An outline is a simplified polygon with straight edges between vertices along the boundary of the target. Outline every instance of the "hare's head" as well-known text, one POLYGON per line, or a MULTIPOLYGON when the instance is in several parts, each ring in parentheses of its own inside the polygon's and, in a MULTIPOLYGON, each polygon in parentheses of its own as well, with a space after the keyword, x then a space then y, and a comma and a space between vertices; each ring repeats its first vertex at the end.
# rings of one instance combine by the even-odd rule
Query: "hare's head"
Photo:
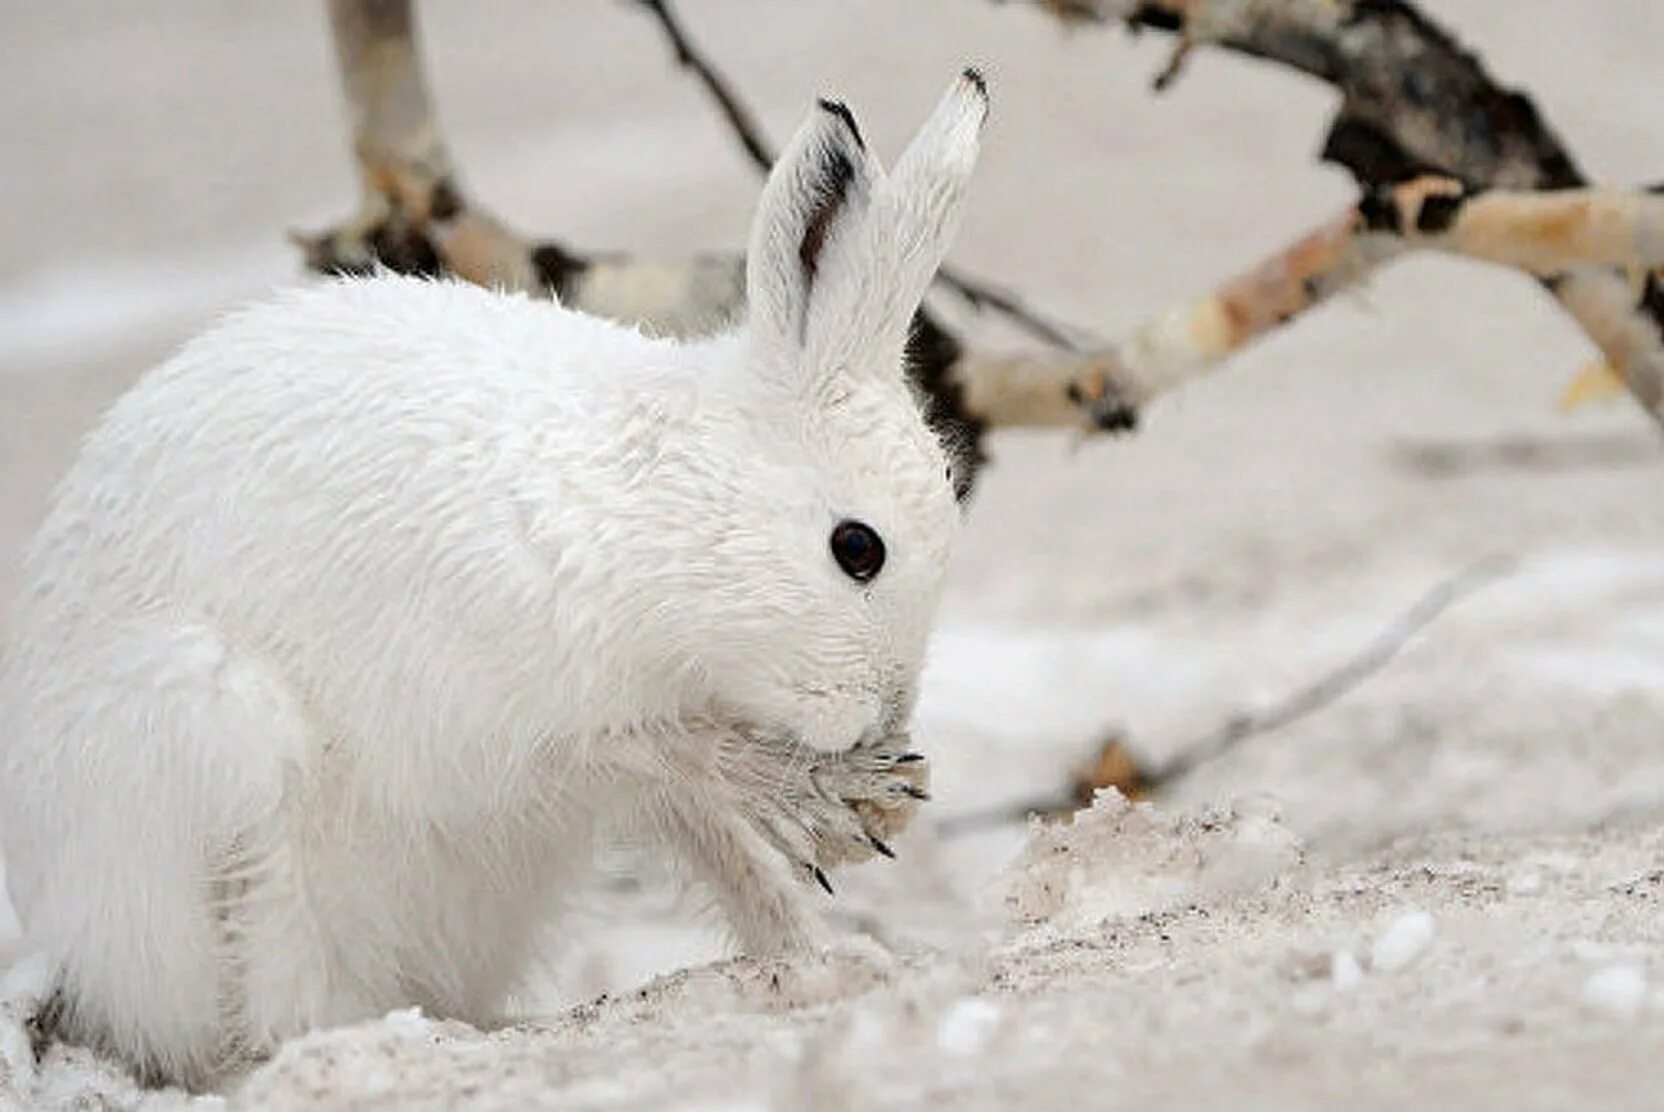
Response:
POLYGON ((789 731, 816 748, 837 750, 900 728, 908 716, 958 517, 946 453, 922 419, 903 364, 911 322, 953 236, 988 105, 981 75, 967 70, 888 174, 878 165, 847 107, 821 100, 782 154, 763 191, 750 239, 747 267, 748 318, 734 340, 744 447, 724 456, 725 484, 745 515, 744 526, 720 538, 729 575, 710 625, 711 641, 699 647, 717 704, 755 724, 789 731))

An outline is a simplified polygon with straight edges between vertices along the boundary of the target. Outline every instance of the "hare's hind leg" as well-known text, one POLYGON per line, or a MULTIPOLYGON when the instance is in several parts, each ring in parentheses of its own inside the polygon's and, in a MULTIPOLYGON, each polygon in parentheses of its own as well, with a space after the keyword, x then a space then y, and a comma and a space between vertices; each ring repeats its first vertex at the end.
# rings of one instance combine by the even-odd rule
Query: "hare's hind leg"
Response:
POLYGON ((305 872, 305 845, 286 815, 281 813, 246 831, 220 885, 224 898, 218 909, 233 959, 240 996, 238 1016, 239 1056, 257 1058, 269 1054, 285 1039, 314 1028, 369 1018, 393 1005, 391 997, 378 1003, 356 989, 361 979, 348 974, 331 945, 326 924, 318 917, 305 872))
POLYGON ((303 721, 280 679, 262 664, 233 652, 210 628, 104 619, 95 630, 71 631, 48 658, 23 660, 9 680, 16 733, 8 740, 4 773, 5 845, 12 893, 31 948, 51 956, 58 969, 58 1032, 68 1039, 108 1048, 135 1066, 148 1079, 205 1085, 246 1049, 243 960, 227 897, 240 878, 225 875, 245 832, 266 826, 281 807, 285 774, 307 758, 303 721))

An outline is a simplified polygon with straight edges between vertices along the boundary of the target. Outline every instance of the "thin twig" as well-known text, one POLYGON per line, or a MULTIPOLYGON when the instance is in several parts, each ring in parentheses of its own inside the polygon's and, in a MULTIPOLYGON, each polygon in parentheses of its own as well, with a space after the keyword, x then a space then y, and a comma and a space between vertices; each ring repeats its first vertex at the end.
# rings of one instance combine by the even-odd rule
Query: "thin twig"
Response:
MULTIPOLYGON (((754 167, 766 176, 776 157, 753 111, 739 99, 731 83, 692 40, 668 0, 637 0, 655 19, 672 46, 678 65, 692 73, 713 99, 754 167)), ((939 271, 936 280, 961 298, 974 311, 994 310, 1037 339, 1065 350, 1077 352, 1089 333, 1029 307, 1014 294, 944 265, 939 271)))
MULTIPOLYGON (((1239 712, 1189 746, 1163 766, 1139 777, 1140 785, 1147 793, 1165 788, 1204 765, 1222 757, 1249 738, 1277 731, 1324 709, 1356 689, 1398 656, 1407 643, 1455 604, 1515 568, 1513 557, 1492 554, 1436 585, 1343 663, 1277 702, 1260 710, 1239 712)), ((960 836, 981 830, 1026 821, 1029 815, 1066 813, 1080 806, 1080 794, 1074 787, 1044 796, 952 816, 938 823, 937 832, 944 837, 960 836)))
POLYGON ((938 269, 936 281, 956 294, 975 311, 993 309, 1006 317, 1035 338, 1069 352, 1080 352, 1084 344, 1094 342, 1094 334, 1083 328, 1050 318, 1022 302, 1016 295, 981 280, 968 277, 956 268, 945 265, 938 269))
POLYGON ((753 113, 740 101, 727 80, 690 40, 667 0, 638 0, 656 19, 672 45, 678 64, 693 73, 717 103, 732 130, 755 167, 766 175, 772 167, 775 157, 753 113))
POLYGON ((1350 659, 1287 698, 1261 710, 1238 713, 1147 778, 1150 787, 1165 787, 1203 764, 1222 756, 1248 738, 1281 729, 1333 704, 1390 663, 1412 638, 1459 601, 1513 569, 1514 558, 1492 554, 1439 584, 1399 616, 1350 659))
POLYGON ((1518 435, 1471 441, 1449 440, 1405 440, 1392 447, 1393 462, 1408 472, 1427 479, 1452 479, 1483 472, 1522 471, 1543 473, 1579 469, 1594 469, 1660 465, 1664 458, 1658 436, 1649 434, 1606 433, 1552 438, 1518 435))

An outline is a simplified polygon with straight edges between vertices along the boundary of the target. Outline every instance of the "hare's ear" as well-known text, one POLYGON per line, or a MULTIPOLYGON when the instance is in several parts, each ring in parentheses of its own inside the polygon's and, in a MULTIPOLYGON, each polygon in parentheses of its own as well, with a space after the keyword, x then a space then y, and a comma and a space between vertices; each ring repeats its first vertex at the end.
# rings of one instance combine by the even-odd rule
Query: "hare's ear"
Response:
POLYGON ((972 67, 961 74, 894 166, 874 203, 874 229, 887 248, 891 299, 910 322, 942 262, 958 228, 964 196, 979 153, 980 134, 988 113, 988 88, 981 73, 972 67))
POLYGON ((808 320, 816 291, 826 278, 824 263, 835 243, 848 238, 862 219, 871 200, 875 180, 882 172, 867 150, 852 113, 841 103, 822 99, 778 158, 766 183, 752 227, 747 259, 748 327, 754 339, 799 349, 807 342, 808 320))

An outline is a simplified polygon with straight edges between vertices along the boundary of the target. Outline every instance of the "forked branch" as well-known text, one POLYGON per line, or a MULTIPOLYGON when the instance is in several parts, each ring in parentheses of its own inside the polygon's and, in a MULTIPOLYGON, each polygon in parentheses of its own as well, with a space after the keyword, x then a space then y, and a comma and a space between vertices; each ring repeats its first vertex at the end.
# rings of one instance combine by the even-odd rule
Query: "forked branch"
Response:
MULTIPOLYGON (((1589 184, 1563 143, 1526 95, 1498 84, 1473 54, 1406 0, 1033 0, 1061 18, 1108 21, 1175 34, 1179 46, 1158 84, 1169 83, 1196 47, 1208 45, 1291 67, 1330 84, 1342 98, 1321 155, 1347 168, 1364 188, 1362 230, 1350 215, 1331 221, 1214 293, 1150 321, 1127 341, 1094 356, 1094 366, 1073 377, 1072 390, 1093 417, 1103 410, 1116 415, 1216 366, 1231 352, 1320 302, 1410 247, 1443 250, 1531 270, 1591 338, 1649 416, 1664 425, 1664 295, 1647 217, 1636 210, 1652 202, 1640 194, 1602 194, 1567 226, 1517 197, 1497 197, 1467 217, 1462 231, 1431 235, 1415 220, 1371 227, 1367 214, 1380 211, 1381 194, 1418 178, 1455 180, 1437 188, 1441 197, 1491 190, 1568 190, 1589 184), (1638 245, 1620 242, 1632 232, 1644 236, 1638 245), (1557 259, 1569 264, 1557 273, 1548 265, 1557 259)), ((1576 209, 1580 200, 1568 194, 1559 199, 1558 216, 1576 209)), ((1431 212, 1450 212, 1441 200, 1431 212)))

